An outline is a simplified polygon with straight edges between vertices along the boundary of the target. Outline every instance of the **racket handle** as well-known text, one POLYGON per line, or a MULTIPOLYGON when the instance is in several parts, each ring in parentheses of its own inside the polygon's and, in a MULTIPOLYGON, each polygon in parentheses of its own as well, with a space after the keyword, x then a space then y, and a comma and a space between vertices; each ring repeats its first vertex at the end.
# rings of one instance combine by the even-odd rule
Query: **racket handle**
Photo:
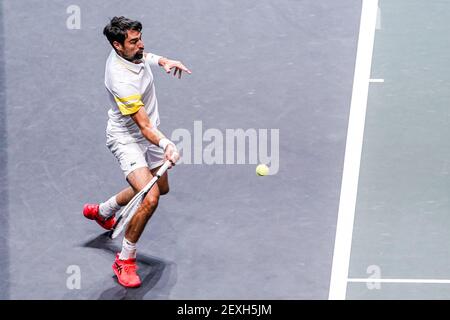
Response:
POLYGON ((156 174, 156 178, 157 176, 158 178, 162 176, 171 164, 171 163, 168 159, 160 168, 157 172, 156 174))
POLYGON ((163 175, 170 165, 171 164, 169 160, 167 160, 160 168, 150 182, 145 186, 141 192, 142 192, 144 196, 144 198, 147 193, 153 186, 162 175, 163 175))

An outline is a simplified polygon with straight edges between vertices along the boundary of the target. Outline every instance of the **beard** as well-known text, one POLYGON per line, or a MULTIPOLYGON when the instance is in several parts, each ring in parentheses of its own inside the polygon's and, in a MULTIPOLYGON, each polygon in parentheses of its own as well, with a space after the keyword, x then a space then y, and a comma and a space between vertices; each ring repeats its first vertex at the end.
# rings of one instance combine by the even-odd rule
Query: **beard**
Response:
POLYGON ((133 58, 133 60, 141 60, 143 57, 143 52, 139 52, 135 54, 133 58))
POLYGON ((121 55, 123 58, 133 63, 137 62, 143 58, 143 50, 142 52, 138 52, 132 56, 129 56, 121 55))

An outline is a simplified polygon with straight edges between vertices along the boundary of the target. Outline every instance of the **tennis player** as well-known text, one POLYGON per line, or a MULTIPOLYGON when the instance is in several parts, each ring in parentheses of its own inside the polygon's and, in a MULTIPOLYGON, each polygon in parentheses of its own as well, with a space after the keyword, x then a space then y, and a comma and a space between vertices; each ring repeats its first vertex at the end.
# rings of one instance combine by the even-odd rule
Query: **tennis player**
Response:
MULTIPOLYGON (((85 204, 82 212, 86 218, 96 221, 99 225, 108 230, 112 229, 116 221, 115 214, 124 206, 148 183, 159 168, 168 159, 173 166, 180 159, 176 146, 157 129, 160 123, 156 95, 151 66, 161 66, 169 75, 173 70, 173 75, 181 78, 182 72, 191 73, 180 61, 171 60, 155 54, 144 52, 144 43, 142 39, 142 23, 121 16, 112 18, 110 22, 104 28, 103 32, 113 48, 106 62, 105 77, 105 84, 108 96, 109 116, 106 133, 107 138, 106 145, 116 158, 130 186, 101 204, 85 204)), ((141 281, 137 273, 136 254, 136 245, 148 221, 157 207, 160 196, 169 193, 168 175, 166 171, 147 195, 126 229, 121 252, 117 254, 113 266, 113 270, 117 277, 120 284, 126 287, 140 287, 141 281)))

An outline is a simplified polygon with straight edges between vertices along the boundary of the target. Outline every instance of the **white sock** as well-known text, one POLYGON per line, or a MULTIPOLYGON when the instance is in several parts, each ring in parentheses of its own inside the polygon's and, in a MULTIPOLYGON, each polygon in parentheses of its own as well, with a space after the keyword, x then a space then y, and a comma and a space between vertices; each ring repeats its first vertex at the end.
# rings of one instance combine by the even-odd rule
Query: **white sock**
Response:
POLYGON ((99 207, 99 215, 106 219, 116 214, 116 212, 120 210, 121 206, 117 204, 116 197, 117 196, 113 196, 105 202, 101 203, 99 207))
POLYGON ((135 259, 136 257, 136 243, 133 243, 128 240, 124 237, 123 240, 122 246, 122 250, 119 256, 119 259, 122 260, 135 259))

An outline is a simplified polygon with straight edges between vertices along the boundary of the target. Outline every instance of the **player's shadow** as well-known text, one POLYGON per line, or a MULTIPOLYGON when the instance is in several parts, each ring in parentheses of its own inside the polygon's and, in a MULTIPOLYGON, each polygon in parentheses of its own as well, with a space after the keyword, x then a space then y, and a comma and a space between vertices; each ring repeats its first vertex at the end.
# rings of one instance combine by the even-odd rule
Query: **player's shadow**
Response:
MULTIPOLYGON (((138 272, 142 282, 140 288, 126 288, 122 286, 117 282, 117 278, 113 276, 116 285, 100 293, 97 300, 137 300, 148 299, 167 299, 172 289, 176 282, 176 263, 167 261, 158 258, 139 254, 137 260, 139 268, 138 272)), ((120 249, 109 237, 109 231, 85 243, 84 247, 100 249, 105 250, 112 253, 114 257, 120 249)))

